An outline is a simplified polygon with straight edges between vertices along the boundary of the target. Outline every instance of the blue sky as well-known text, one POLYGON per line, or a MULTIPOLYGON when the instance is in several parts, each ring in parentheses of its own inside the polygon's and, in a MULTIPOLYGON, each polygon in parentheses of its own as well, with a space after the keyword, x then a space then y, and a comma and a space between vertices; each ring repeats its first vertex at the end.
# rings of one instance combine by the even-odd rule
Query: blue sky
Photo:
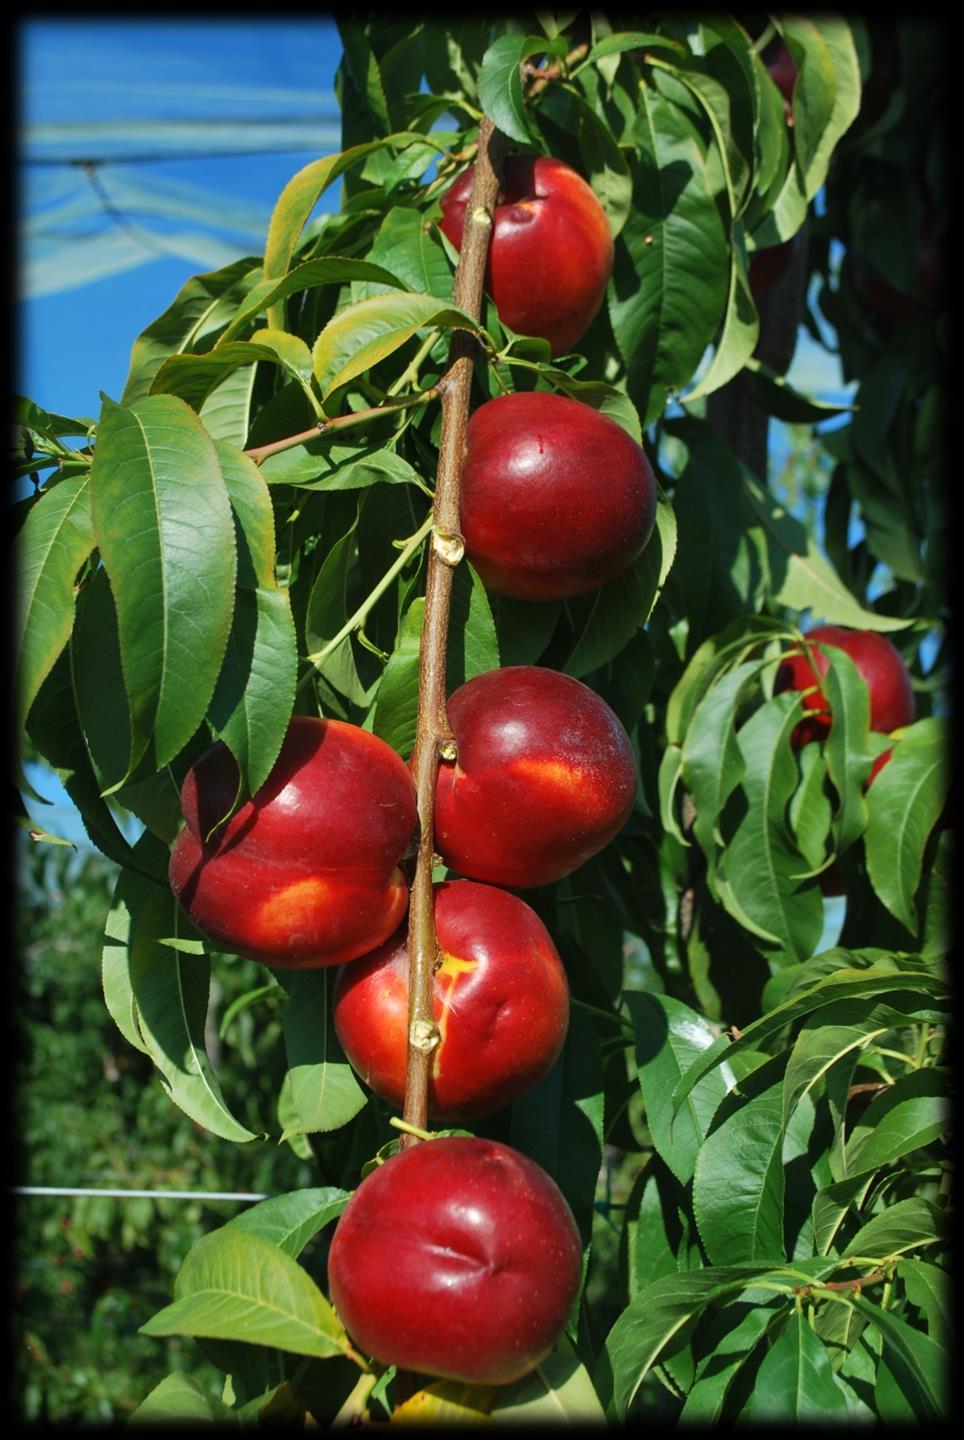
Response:
POLYGON ((20 303, 18 388, 43 406, 65 414, 97 415, 101 390, 118 399, 134 339, 169 303, 189 276, 246 253, 259 253, 272 204, 291 174, 320 153, 338 148, 338 118, 333 82, 342 47, 331 19, 160 21, 48 18, 23 22, 19 28, 19 150, 22 160, 21 206, 34 223, 21 246, 21 262, 34 261, 32 276, 41 292, 60 263, 96 269, 98 246, 112 264, 122 257, 129 268, 64 289, 32 294, 20 303), (96 171, 103 192, 134 224, 133 232, 109 219, 82 168, 59 161, 117 156, 96 171), (192 216, 192 203, 238 223, 214 234, 192 216), (292 147, 272 154, 205 153, 267 144, 292 147), (123 164, 123 157, 192 152, 195 157, 123 164), (179 247, 181 253, 160 254, 149 244, 179 247), (152 197, 165 216, 145 215, 152 197))

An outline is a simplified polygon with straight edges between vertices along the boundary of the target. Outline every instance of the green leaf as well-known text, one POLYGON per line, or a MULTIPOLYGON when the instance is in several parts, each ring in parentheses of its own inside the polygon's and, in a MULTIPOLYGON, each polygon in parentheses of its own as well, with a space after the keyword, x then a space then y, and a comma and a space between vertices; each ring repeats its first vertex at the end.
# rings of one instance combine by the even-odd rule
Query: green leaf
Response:
POLYGON ((793 143, 807 201, 812 200, 825 179, 837 143, 857 117, 861 100, 861 83, 859 65, 850 26, 844 18, 830 14, 802 19, 796 17, 780 19, 783 36, 797 62, 798 74, 793 96, 793 143))
POLYGON ((311 356, 304 343, 291 336, 279 341, 283 331, 258 331, 258 340, 230 342, 204 354, 180 354, 171 356, 159 367, 151 386, 151 395, 166 394, 177 395, 195 411, 199 411, 213 393, 237 368, 262 362, 278 364, 302 384, 311 377, 311 356))
POLYGON ((377 690, 372 730, 402 756, 408 756, 414 747, 417 719, 419 675, 419 651, 424 611, 424 597, 417 597, 410 605, 399 628, 395 647, 386 664, 377 690))
MULTIPOLYGON (((453 271, 437 233, 426 221, 421 211, 397 206, 390 209, 382 221, 368 254, 373 270, 386 263, 399 278, 394 287, 436 297, 450 303, 452 299, 453 271)), ((352 280, 351 297, 353 303, 384 292, 388 282, 374 275, 352 280)))
POLYGON ((447 645, 446 686, 449 694, 466 681, 500 665, 497 634, 488 595, 480 578, 467 560, 458 567, 453 577, 447 645))
POLYGON ((103 968, 105 996, 111 1013, 125 1037, 152 1056, 172 1100, 203 1128, 237 1143, 257 1138, 229 1112, 204 1047, 211 961, 205 956, 185 954, 171 948, 167 941, 188 929, 169 888, 146 884, 142 878, 123 871, 115 888, 105 941, 103 968))
POLYGON ((819 550, 803 524, 795 519, 765 491, 745 466, 741 466, 745 490, 750 506, 759 519, 765 531, 770 574, 770 594, 774 600, 795 610, 811 609, 826 621, 854 628, 888 631, 904 628, 912 621, 867 610, 857 602, 819 550))
POLYGON ((551 48, 545 37, 526 37, 517 33, 510 33, 500 37, 491 44, 485 53, 478 79, 478 97, 483 110, 497 128, 522 145, 533 143, 534 136, 527 114, 523 94, 520 67, 523 61, 536 54, 544 54, 551 48))
POLYGON ((851 1175, 863 1174, 891 1163, 937 1138, 950 1123, 947 1078, 935 1068, 914 1071, 898 1080, 873 1100, 851 1132, 846 1148, 847 1171, 851 1175))
POLYGON ((254 366, 238 368, 225 377, 208 395, 200 407, 198 414, 206 430, 213 439, 226 441, 240 448, 245 447, 251 423, 254 386, 257 372, 254 366))
POLYGON ((924 852, 945 800, 947 791, 948 748, 945 725, 940 717, 927 717, 904 729, 894 742, 891 758, 874 779, 866 800, 869 817, 865 838, 865 849, 869 878, 882 903, 912 934, 917 932, 917 914, 913 898, 919 886, 924 852))
POLYGON ((244 1232, 235 1226, 227 1226, 205 1236, 192 1247, 178 1274, 175 1301, 141 1327, 141 1333, 157 1336, 180 1335, 237 1340, 324 1359, 347 1352, 350 1344, 330 1305, 304 1270, 289 1255, 257 1234, 244 1232))
POLYGON ((888 1031, 892 1022, 889 1016, 881 1014, 873 1000, 850 999, 824 1006, 805 1020, 798 1033, 789 1057, 783 1083, 783 1111, 785 1124, 799 1103, 846 1057, 850 1057, 848 1079, 862 1051, 875 1038, 888 1031))
POLYGON ((950 1356, 941 1346, 928 1336, 914 1329, 899 1317, 859 1295, 852 1301, 859 1313, 879 1330, 883 1341, 883 1353, 890 1366, 903 1394, 918 1421, 931 1421, 945 1418, 948 1413, 948 1380, 950 1356))
MULTIPOLYGON (((424 142, 424 137, 413 133, 402 132, 357 145, 336 154, 311 162, 296 173, 283 189, 273 211, 269 225, 264 258, 264 280, 279 281, 287 274, 298 239, 313 209, 329 185, 347 171, 373 153, 389 146, 402 147, 409 142, 424 142)), ((269 322, 279 328, 285 328, 282 301, 278 299, 272 303, 269 322)))
POLYGON ((535 664, 543 654, 555 630, 562 612, 562 602, 533 602, 492 595, 490 601, 497 631, 501 662, 503 666, 535 664))
MULTIPOLYGON (((770 1038, 798 1019, 842 999, 887 996, 892 1000, 898 996, 920 992, 920 999, 947 994, 946 981, 934 971, 929 971, 919 957, 902 957, 881 952, 869 952, 870 959, 859 965, 860 953, 834 949, 814 958, 830 970, 807 982, 757 1020, 747 1024, 728 1050, 712 1052, 695 1063, 690 1074, 685 1077, 687 1085, 693 1085, 718 1063, 722 1055, 736 1054, 745 1049, 763 1049, 770 1038), (849 959, 851 968, 842 968, 849 959)), ((682 1098, 686 1090, 681 1086, 675 1102, 682 1098)))
MULTIPOLYGON (((908 1301, 923 1311, 926 1317, 928 1333, 933 1340, 949 1353, 951 1352, 951 1278, 947 1271, 929 1263, 904 1257, 897 1264, 896 1273, 903 1281, 908 1301)), ((946 1214, 930 1206, 940 1217, 938 1224, 942 1231, 946 1229, 946 1214)), ((900 1202, 909 1205, 914 1202, 910 1202, 900 1202)))
POLYGON ((783 1219, 784 1200, 782 1079, 746 1101, 724 1119, 704 1140, 695 1158, 692 1196, 693 1212, 708 1258, 713 1265, 763 1260, 779 1263, 784 1260, 783 1219))
POLYGON ((299 446, 268 456, 258 468, 268 484, 292 484, 308 490, 335 491, 365 488, 380 483, 420 484, 420 476, 410 463, 389 449, 372 449, 357 445, 335 445, 326 437, 319 437, 299 446))
POLYGON ((228 638, 234 602, 236 551, 231 510, 215 446, 189 408, 174 397, 153 395, 126 409, 105 400, 91 476, 91 493, 95 534, 116 604, 123 667, 131 715, 132 745, 127 774, 152 746, 154 769, 167 764, 186 744, 202 720, 214 690, 228 638))
POLYGON ((344 1055, 335 1033, 330 1011, 330 972, 325 969, 298 971, 294 977, 284 1015, 284 1034, 289 1070, 292 1103, 298 1117, 298 1127, 288 1126, 285 1135, 327 1132, 345 1125, 362 1109, 367 1099, 344 1055))
MULTIPOLYGON (((853 1237, 842 1252, 843 1256, 879 1256, 885 1258, 935 1243, 947 1237, 948 1215, 936 1205, 920 1195, 894 1203, 868 1221, 853 1237)), ((902 1261, 898 1269, 899 1273, 912 1273, 906 1268, 918 1266, 921 1272, 933 1270, 935 1267, 914 1261, 902 1261)))
POLYGON ((752 684, 758 683, 761 669, 761 661, 751 660, 738 665, 728 671, 705 691, 693 711, 682 745, 681 760, 683 782, 690 792, 695 808, 694 833, 709 863, 712 880, 716 870, 717 850, 722 841, 718 820, 727 800, 743 777, 745 764, 736 736, 736 723, 741 701, 752 684))
POLYGON ((811 956, 819 940, 824 921, 822 899, 817 885, 801 886, 795 878, 806 866, 791 839, 784 816, 796 783, 796 766, 789 740, 800 706, 794 701, 785 706, 779 696, 759 708, 743 725, 736 736, 745 767, 742 783, 747 809, 719 859, 716 882, 724 906, 744 927, 778 949, 788 959, 811 956))
POLYGON ((349 1192, 330 1186, 302 1189, 271 1197, 239 1213, 228 1225, 258 1235, 296 1259, 309 1241, 342 1213, 350 1198, 349 1192))
POLYGON ((746 387, 751 398, 768 416, 792 424, 811 424, 855 410, 854 406, 817 400, 800 393, 782 376, 773 371, 754 356, 745 360, 746 387))
POLYGON ((244 257, 219 270, 192 277, 181 289, 171 306, 140 335, 133 345, 129 372, 121 400, 125 406, 147 395, 157 371, 167 357, 201 345, 232 319, 245 294, 262 278, 260 257, 244 257))
POLYGON ((245 795, 255 793, 268 777, 279 752, 293 709, 297 669, 297 648, 289 592, 276 584, 274 515, 269 491, 255 464, 230 445, 216 441, 218 459, 238 529, 239 587, 228 645, 212 699, 208 719, 216 738, 225 741, 238 763, 245 795))
POLYGON ((186 1422, 224 1422, 232 1419, 228 1409, 191 1376, 177 1370, 160 1381, 128 1418, 128 1424, 150 1423, 167 1421, 186 1422))
POLYGON ((305 618, 305 637, 308 650, 318 671, 342 694, 354 703, 364 706, 369 698, 356 669, 351 633, 333 644, 348 619, 348 584, 357 542, 356 531, 358 517, 357 513, 349 528, 332 547, 319 570, 309 596, 305 618))
MULTIPOLYGON (((109 807, 101 795, 101 787, 90 761, 76 707, 68 655, 62 654, 41 687, 30 713, 27 732, 40 753, 46 759, 79 810, 84 827, 91 841, 109 858, 121 866, 143 874, 145 867, 137 859, 109 807)), ((166 861, 160 873, 166 875, 166 861)))
POLYGON ((868 814, 863 792, 868 780, 872 763, 872 753, 869 747, 870 703, 869 688, 850 657, 838 647, 826 647, 829 665, 822 685, 833 717, 833 722, 825 744, 828 773, 838 795, 838 807, 834 826, 838 853, 845 851, 866 829, 868 814))
POLYGON ((719 1042, 707 1022, 687 1006, 667 995, 626 992, 624 997, 636 1035, 636 1060, 648 1127, 655 1147, 680 1183, 687 1184, 693 1174, 696 1157, 720 1101, 736 1081, 726 1064, 715 1070, 699 1085, 691 1087, 678 1111, 672 1104, 675 1087, 688 1072, 694 1060, 719 1042))
POLYGON ((324 400, 338 389, 394 353, 420 330, 427 327, 462 328, 478 333, 480 326, 465 312, 433 296, 427 295, 384 293, 345 307, 332 318, 318 336, 313 349, 314 372, 324 400))
POLYGON ((39 691, 69 639, 74 625, 75 581, 80 568, 93 550, 94 540, 88 475, 66 478, 46 491, 31 508, 17 538, 17 664, 13 682, 17 705, 17 727, 22 726, 39 691))
POLYGON ((497 1397, 490 1412, 492 1422, 525 1426, 594 1425, 605 1426, 605 1414, 587 1371, 574 1354, 564 1335, 553 1351, 526 1377, 508 1386, 497 1388, 497 1397))
POLYGON ((339 256, 323 256, 298 265, 280 280, 268 279, 255 286, 238 308, 231 322, 219 337, 218 346, 224 346, 241 332, 246 324, 266 309, 273 309, 276 317, 283 313, 279 303, 289 296, 327 285, 375 285, 398 289, 412 288, 393 271, 371 261, 339 256))
POLYGON ((605 1341, 604 1379, 606 1366, 611 1371, 616 1414, 624 1418, 652 1364, 682 1347, 698 1319, 711 1304, 766 1281, 769 1287, 791 1296, 792 1288, 831 1270, 837 1262, 826 1260, 805 1266, 771 1268, 763 1264, 715 1267, 665 1276, 637 1294, 616 1321, 605 1341))
POLYGON ((608 294, 610 318, 616 341, 627 368, 628 392, 639 408, 645 428, 664 411, 669 394, 689 383, 717 329, 726 299, 728 246, 708 174, 705 154, 689 114, 648 84, 640 88, 634 137, 639 156, 634 182, 632 210, 616 243, 615 267, 608 294))
POLYGON ((800 780, 790 802, 788 818, 794 841, 812 871, 816 871, 824 864, 831 832, 832 810, 827 783, 827 766, 822 747, 810 744, 802 747, 796 756, 800 774, 800 780))
POLYGON ((755 1377, 749 1411, 752 1421, 800 1423, 821 1422, 848 1415, 847 1401, 835 1378, 828 1349, 801 1313, 797 1312, 789 1316, 785 1326, 762 1360, 755 1377))
POLYGON ((511 1108, 510 1143, 536 1162, 557 1183, 572 1210, 585 1246, 591 1241, 596 1185, 602 1160, 603 1140, 603 1082, 596 1035, 591 1021, 583 1011, 572 1010, 564 1051, 546 1077, 514 1101, 511 1108))
POLYGON ((780 1319, 777 1304, 746 1306, 738 1303, 729 1305, 712 1317, 701 1347, 701 1358, 697 1366, 694 1382, 687 1393, 679 1419, 682 1424, 712 1424, 720 1420, 725 1400, 731 1385, 763 1336, 780 1319))

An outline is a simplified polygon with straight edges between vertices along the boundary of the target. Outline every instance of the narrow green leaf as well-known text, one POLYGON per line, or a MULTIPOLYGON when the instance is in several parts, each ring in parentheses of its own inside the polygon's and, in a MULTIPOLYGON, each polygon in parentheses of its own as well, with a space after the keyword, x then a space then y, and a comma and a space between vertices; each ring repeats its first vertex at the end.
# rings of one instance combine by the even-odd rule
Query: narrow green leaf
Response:
POLYGON ((147 395, 157 371, 167 357, 199 346, 233 318, 237 306, 262 276, 260 257, 244 257, 219 270, 192 277, 181 289, 171 306, 140 335, 133 345, 129 372, 121 400, 125 406, 147 395))
POLYGON ((839 798, 834 828, 838 853, 845 852, 866 829, 868 814, 863 792, 868 780, 873 758, 870 746, 870 696, 868 687, 850 657, 839 648, 827 647, 825 652, 829 663, 822 687, 834 719, 825 745, 828 773, 839 798))
POLYGON ((553 1351, 527 1376, 511 1385, 498 1388, 495 1402, 490 1412, 492 1421, 497 1424, 548 1426, 606 1426, 606 1417, 587 1370, 579 1361, 564 1336, 553 1351))
POLYGON ((265 310, 273 309, 276 318, 281 312, 280 302, 289 296, 326 285, 368 284, 397 289, 411 288, 392 271, 371 261, 346 257, 326 255, 298 265, 279 280, 269 278, 253 288, 238 309, 231 322, 219 337, 218 345, 223 346, 236 337, 250 321, 265 310))
POLYGON ((697 1153, 720 1101, 736 1081, 726 1064, 711 1072, 700 1085, 691 1087, 677 1112, 672 1103, 675 1088, 687 1073, 694 1060, 717 1044, 717 1038, 706 1021, 690 1008, 669 996, 627 991, 624 998, 636 1033, 636 1061, 647 1121, 655 1148, 681 1183, 686 1184, 692 1177, 697 1153))
POLYGON ((873 1100, 851 1132, 846 1148, 848 1173, 855 1175, 878 1169, 929 1143, 940 1135, 950 1122, 947 1078, 937 1069, 929 1068, 911 1072, 895 1082, 873 1100))
POLYGON ((737 739, 745 768, 741 786, 748 807, 721 856, 717 870, 717 885, 724 905, 743 926, 777 948, 788 959, 811 956, 819 940, 824 921, 822 900, 817 885, 803 886, 795 879, 807 865, 790 838, 785 816, 796 782, 796 767, 789 738, 798 714, 798 703, 783 704, 785 697, 779 696, 759 708, 740 728, 737 739))
MULTIPOLYGON (((273 211, 269 225, 264 258, 264 280, 279 281, 287 274, 298 239, 313 209, 330 184, 369 155, 385 147, 402 147, 410 141, 424 142, 424 137, 413 133, 400 133, 354 146, 342 152, 311 162, 296 173, 283 189, 273 211)), ((284 329, 283 306, 279 298, 270 306, 269 323, 284 329)))
POLYGON ((13 683, 17 704, 17 728, 24 723, 39 690, 68 641, 74 624, 75 594, 74 586, 79 569, 94 548, 95 541, 87 474, 65 479, 46 491, 30 510, 17 538, 17 664, 13 683))
POLYGON ((267 1345, 284 1351, 326 1359, 347 1352, 349 1342, 328 1301, 298 1263, 279 1248, 255 1233, 248 1233, 233 1225, 206 1235, 192 1247, 178 1274, 175 1301, 142 1325, 141 1333, 157 1336, 188 1335, 267 1345))
POLYGON ((332 318, 318 336, 313 349, 314 372, 324 400, 339 388, 393 354, 424 327, 462 328, 478 332, 479 324, 463 311, 433 296, 395 293, 384 293, 347 306, 332 318))
POLYGON ((151 395, 169 394, 178 396, 195 411, 199 411, 213 393, 237 368, 264 362, 279 365, 304 384, 303 370, 298 369, 299 360, 309 380, 311 373, 310 353, 304 343, 291 336, 287 337, 288 342, 276 340, 284 333, 279 331, 258 331, 259 340, 236 340, 204 354, 177 354, 166 359, 158 369, 151 386, 151 395))
MULTIPOLYGON (((389 265, 392 274, 398 277, 393 287, 432 296, 451 304, 453 283, 453 270, 434 227, 428 224, 420 210, 395 206, 389 210, 380 225, 368 255, 373 272, 389 265)), ((374 274, 352 279, 351 300, 356 302, 384 292, 388 282, 374 274)))
POLYGON ((948 749, 945 725, 941 717, 928 717, 905 729, 895 741, 890 759, 876 776, 866 798, 869 817, 865 838, 865 849, 869 878, 883 905, 912 933, 916 933, 917 917, 914 896, 920 884, 922 862, 927 843, 946 800, 947 787, 948 749))
POLYGON ((694 1382, 687 1394, 679 1417, 681 1424, 712 1424, 719 1421, 727 1393, 744 1364, 749 1363, 754 1350, 763 1336, 779 1319, 778 1302, 770 1306, 730 1304, 715 1315, 711 1321, 703 1344, 694 1382))
MULTIPOLYGON (((947 1352, 951 1354, 952 1342, 951 1330, 952 1290, 951 1277, 947 1271, 935 1265, 904 1256, 897 1264, 896 1273, 903 1281, 908 1301, 923 1311, 926 1317, 929 1336, 947 1352)), ((938 1227, 946 1231, 946 1215, 939 1212, 938 1227)), ((898 1202, 909 1205, 914 1202, 898 1202)))
POLYGON ((419 673, 419 652, 424 612, 424 597, 416 597, 409 607, 400 626, 394 649, 385 667, 377 690, 372 730, 402 756, 409 756, 414 746, 417 720, 419 673))
POLYGON ((105 996, 111 1013, 125 1037, 149 1054, 159 1070, 171 1099, 203 1128, 238 1143, 256 1138, 230 1114, 203 1045, 211 965, 207 957, 180 953, 164 942, 188 929, 169 888, 145 884, 141 878, 125 872, 118 878, 106 935, 103 966, 105 996))
POLYGON ((260 1236, 296 1259, 309 1241, 342 1213, 350 1198, 349 1192, 330 1186, 302 1189, 271 1197, 240 1212, 228 1225, 260 1236))
POLYGON ((789 1317, 784 1328, 763 1359, 755 1377, 749 1413, 754 1421, 798 1423, 821 1422, 846 1416, 848 1409, 845 1397, 835 1378, 829 1351, 801 1313, 797 1312, 789 1317))
POLYGON ((497 634, 488 595, 480 578, 467 560, 458 567, 454 575, 450 605, 450 619, 447 642, 447 692, 451 693, 466 681, 500 665, 497 634))
POLYGON ((692 1195, 693 1211, 708 1258, 713 1265, 763 1260, 779 1263, 784 1260, 783 1219, 784 1200, 782 1079, 746 1101, 722 1121, 703 1142, 695 1158, 692 1195))
MULTIPOLYGON (((868 1221, 848 1243, 842 1254, 859 1256, 878 1255, 883 1259, 913 1249, 925 1247, 947 1238, 948 1216, 937 1205, 921 1196, 915 1196, 894 1203, 868 1221)), ((907 1268, 919 1264, 922 1271, 929 1271, 936 1268, 919 1262, 901 1261, 900 1273, 910 1273, 907 1268)))
POLYGON ((278 587, 275 577, 275 526, 270 493, 256 466, 233 446, 216 441, 218 461, 238 528, 239 586, 227 649, 210 707, 209 720, 216 737, 227 744, 238 763, 245 794, 254 794, 268 777, 279 752, 293 709, 297 668, 296 638, 288 590, 278 587))
POLYGON ((857 1296, 853 1302, 858 1311, 879 1330, 883 1341, 884 1354, 904 1395, 918 1421, 931 1421, 946 1418, 948 1411, 948 1386, 950 1356, 941 1346, 928 1336, 914 1329, 905 1321, 862 1296, 857 1296))
POLYGON ((297 1129, 288 1128, 288 1133, 302 1134, 331 1131, 348 1123, 365 1106, 367 1095, 358 1083, 337 1039, 330 1013, 330 972, 324 969, 300 971, 295 974, 284 1016, 284 1033, 291 1088, 291 1099, 299 1121, 297 1129))
POLYGON ((728 249, 701 142, 690 115, 647 83, 640 88, 634 137, 640 156, 634 182, 632 210, 617 241, 613 278, 609 288, 609 313, 616 341, 628 371, 628 392, 639 408, 646 427, 665 410, 668 395, 689 383, 717 330, 726 299, 728 249))
POLYGON ((368 695, 359 677, 355 661, 351 634, 346 635, 334 646, 334 641, 348 619, 348 583, 357 544, 356 529, 358 521, 357 513, 347 531, 332 547, 319 570, 309 596, 305 619, 305 639, 309 655, 323 657, 316 661, 318 671, 346 698, 359 705, 367 705, 368 695))
POLYGON ((234 601, 236 551, 230 505, 213 441, 184 402, 169 396, 151 396, 126 409, 105 400, 91 477, 94 530, 116 603, 122 658, 132 721, 132 746, 128 774, 151 745, 155 769, 169 762, 190 739, 206 712, 226 647, 234 601))
POLYGON ((231 1415, 227 1407, 214 1397, 192 1376, 177 1370, 158 1383, 129 1417, 127 1424, 153 1423, 166 1421, 183 1422, 230 1422, 231 1415))
POLYGON ((531 143, 534 137, 527 115, 523 94, 520 67, 523 61, 534 55, 547 53, 551 46, 545 37, 526 37, 517 33, 510 33, 500 37, 486 50, 478 79, 478 93, 481 106, 496 127, 514 140, 523 145, 531 143))

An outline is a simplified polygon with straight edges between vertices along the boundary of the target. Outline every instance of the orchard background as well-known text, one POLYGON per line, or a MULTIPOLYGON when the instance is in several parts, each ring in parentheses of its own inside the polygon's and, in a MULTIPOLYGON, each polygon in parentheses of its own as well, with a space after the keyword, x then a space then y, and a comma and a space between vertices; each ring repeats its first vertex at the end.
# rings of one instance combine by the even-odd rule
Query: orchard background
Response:
POLYGON ((134 1188, 263 1191, 282 1198, 247 1207, 169 1201, 25 1200, 18 1225, 21 1402, 30 1416, 312 1417, 549 1419, 933 1419, 946 1412, 948 1151, 945 1062, 948 853, 946 583, 941 435, 947 336, 941 270, 948 205, 940 28, 905 20, 668 17, 632 31, 603 16, 537 14, 502 24, 342 23, 341 140, 281 190, 263 252, 194 278, 134 343, 129 376, 95 422, 16 401, 22 611, 16 684, 25 755, 54 767, 104 859, 76 857, 26 817, 19 919, 27 1073, 21 1138, 32 1184, 69 1184, 111 1152, 134 1188), (330 1025, 331 971, 273 971, 212 949, 176 906, 166 879, 182 777, 214 738, 226 740, 252 793, 270 772, 293 710, 363 724, 407 758, 415 732, 424 545, 392 567, 428 514, 439 444, 439 404, 385 405, 433 389, 449 365, 457 252, 439 230, 439 198, 472 157, 484 113, 517 151, 556 155, 589 180, 615 236, 615 268, 600 312, 570 354, 506 329, 490 300, 482 308, 471 405, 523 389, 566 394, 609 414, 644 447, 661 485, 656 531, 632 569, 588 595, 541 605, 492 595, 464 561, 455 571, 448 688, 500 666, 536 664, 581 679, 610 704, 631 737, 639 779, 633 816, 603 852, 556 884, 525 892, 562 954, 574 1003, 564 1053, 546 1079, 471 1131, 510 1144, 540 1163, 567 1196, 584 1246, 584 1286, 557 1348, 528 1378, 493 1392, 355 1366, 322 1299, 333 1223, 368 1165, 398 1143, 387 1108, 352 1074, 330 1025), (842 650, 827 650, 833 726, 825 742, 794 748, 801 695, 773 691, 780 659, 818 622, 888 635, 912 678, 916 718, 887 739, 870 728, 867 688, 842 650), (838 356, 852 399, 821 404, 784 381, 800 327, 838 356), (301 1313, 267 1346, 255 1337, 297 1268, 317 1334, 306 1350, 301 1313), (204 1298, 218 1266, 232 1266, 245 1300, 226 1328, 213 1328, 204 1298), (69 1066, 78 1104, 53 1136, 45 1094, 52 1057, 69 1066), (162 517, 218 531, 188 565, 167 524, 144 522, 155 499, 162 517), (800 446, 787 470, 767 463, 770 419, 799 425, 800 446), (67 1342, 48 1322, 73 1301, 80 1290, 89 1327, 67 1342), (371 419, 263 455, 314 424, 375 409, 371 419), (767 287, 755 255, 789 243, 785 272, 767 287), (847 898, 828 943, 828 874, 847 898), (113 498, 120 484, 140 515, 126 532, 113 498), (311 218, 325 187, 340 188, 339 210, 311 218), (220 1236, 179 1272, 188 1248, 204 1232, 220 1236), (143 581, 154 556, 172 581, 143 581), (125 451, 132 416, 144 440, 125 451), (778 39, 794 63, 780 75, 778 39))

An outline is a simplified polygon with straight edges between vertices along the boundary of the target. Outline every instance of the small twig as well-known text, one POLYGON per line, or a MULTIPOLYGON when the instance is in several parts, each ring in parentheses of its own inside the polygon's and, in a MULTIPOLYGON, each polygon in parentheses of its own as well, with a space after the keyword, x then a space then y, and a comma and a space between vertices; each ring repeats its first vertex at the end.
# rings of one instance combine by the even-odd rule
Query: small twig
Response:
POLYGON ((425 403, 439 395, 439 386, 433 386, 414 395, 392 400, 376 406, 329 419, 322 419, 309 429, 295 435, 243 452, 258 465, 272 454, 278 453, 327 435, 367 423, 384 415, 425 403))
POLYGON ((877 1283, 888 1278, 889 1272, 879 1268, 866 1276, 858 1277, 851 1280, 818 1282, 793 1288, 791 1293, 804 1297, 817 1294, 823 1291, 836 1292, 853 1291, 859 1295, 862 1289, 869 1285, 877 1283))

